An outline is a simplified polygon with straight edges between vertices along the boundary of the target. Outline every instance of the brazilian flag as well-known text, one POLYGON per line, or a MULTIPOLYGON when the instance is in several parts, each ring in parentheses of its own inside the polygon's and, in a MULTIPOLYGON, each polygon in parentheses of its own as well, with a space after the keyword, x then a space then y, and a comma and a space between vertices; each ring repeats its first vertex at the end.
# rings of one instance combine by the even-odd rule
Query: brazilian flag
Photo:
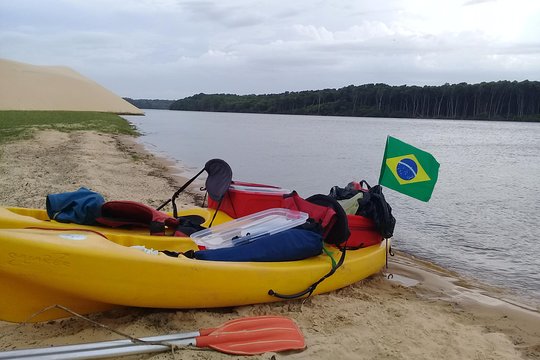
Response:
POLYGON ((440 165, 432 155, 426 152, 390 136, 388 136, 379 180, 379 184, 387 187, 412 197, 427 202, 431 197, 436 182, 438 178, 438 171, 440 165))

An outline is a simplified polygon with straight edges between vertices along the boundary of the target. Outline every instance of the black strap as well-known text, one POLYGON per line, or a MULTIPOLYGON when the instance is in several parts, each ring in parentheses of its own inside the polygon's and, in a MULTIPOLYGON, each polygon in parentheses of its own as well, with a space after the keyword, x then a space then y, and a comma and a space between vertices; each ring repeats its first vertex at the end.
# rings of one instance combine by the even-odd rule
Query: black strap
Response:
POLYGON ((203 169, 183 185, 180 189, 175 192, 171 198, 166 201, 155 210, 160 210, 169 203, 172 202, 173 212, 173 217, 175 218, 179 217, 177 215, 177 207, 175 201, 179 194, 187 188, 198 176, 202 174, 202 172, 206 170, 203 167, 203 169))
POLYGON ((371 187, 367 182, 366 180, 361 180, 359 183, 362 188, 364 188, 364 184, 368 190, 372 188, 371 187))
POLYGON ((208 224, 208 228, 212 228, 211 227, 215 218, 222 203, 223 199, 223 197, 218 203, 217 207, 216 208, 213 216, 209 225, 208 224))
POLYGON ((347 249, 346 248, 342 250, 342 254, 336 266, 333 266, 331 270, 325 275, 317 281, 315 282, 306 289, 300 292, 293 294, 287 295, 278 293, 271 289, 268 291, 268 295, 277 297, 283 299, 295 299, 303 296, 307 294, 307 297, 311 296, 314 291, 319 284, 329 277, 333 275, 338 268, 344 263, 345 258, 347 249))
POLYGON ((149 227, 150 231, 150 235, 158 235, 162 234, 165 235, 165 222, 151 221, 149 227))
POLYGON ((206 202, 208 194, 205 187, 201 187, 200 190, 201 192, 204 191, 204 194, 201 207, 207 207, 206 204, 206 202))

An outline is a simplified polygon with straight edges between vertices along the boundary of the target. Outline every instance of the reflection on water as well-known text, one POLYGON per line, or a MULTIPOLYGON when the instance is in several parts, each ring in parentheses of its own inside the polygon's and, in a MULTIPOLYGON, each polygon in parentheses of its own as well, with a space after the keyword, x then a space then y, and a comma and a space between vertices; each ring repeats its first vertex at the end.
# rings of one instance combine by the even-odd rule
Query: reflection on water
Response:
POLYGON ((231 165, 236 180, 267 183, 297 190, 304 197, 317 193, 327 193, 333 185, 343 186, 352 180, 366 179, 371 185, 377 183, 387 134, 431 152, 441 164, 439 178, 432 199, 427 204, 385 188, 385 196, 393 208, 397 222, 394 243, 397 248, 492 284, 510 288, 532 299, 540 299, 540 254, 539 227, 540 193, 537 188, 540 171, 540 124, 529 123, 359 118, 189 112, 148 110, 145 117, 128 117, 145 135, 140 139, 155 151, 164 153, 197 170, 209 159, 216 157, 224 159, 231 165))

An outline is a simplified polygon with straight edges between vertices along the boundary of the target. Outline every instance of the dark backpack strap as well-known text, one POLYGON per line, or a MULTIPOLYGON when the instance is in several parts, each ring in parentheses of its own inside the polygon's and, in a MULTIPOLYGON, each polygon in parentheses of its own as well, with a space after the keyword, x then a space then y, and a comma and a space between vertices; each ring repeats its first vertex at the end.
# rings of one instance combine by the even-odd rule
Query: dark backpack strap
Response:
POLYGON ((323 239, 326 240, 328 233, 336 220, 336 213, 332 207, 325 205, 320 205, 302 198, 298 195, 296 191, 294 191, 289 194, 283 195, 282 207, 288 209, 295 210, 307 213, 311 219, 318 223, 320 223, 323 229, 323 239))
POLYGON ((327 195, 320 194, 316 194, 307 198, 306 201, 322 206, 329 207, 335 211, 335 219, 334 223, 330 228, 326 234, 325 242, 332 244, 340 244, 345 242, 349 238, 350 234, 348 223, 347 215, 345 211, 341 205, 337 201, 337 200, 327 195))
POLYGON ((365 187, 367 190, 371 189, 371 187, 367 182, 367 181, 363 179, 363 180, 360 181, 359 184, 361 188, 364 188, 364 185, 367 187, 365 187))

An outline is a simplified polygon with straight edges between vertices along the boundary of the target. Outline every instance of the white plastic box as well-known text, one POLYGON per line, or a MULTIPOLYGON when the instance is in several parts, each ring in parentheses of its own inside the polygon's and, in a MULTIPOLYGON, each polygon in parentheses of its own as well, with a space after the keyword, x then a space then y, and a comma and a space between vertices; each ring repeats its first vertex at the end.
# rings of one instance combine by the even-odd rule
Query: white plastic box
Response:
POLYGON ((208 249, 213 249, 236 246, 253 241, 262 236, 274 234, 304 224, 308 218, 308 214, 303 212, 280 208, 272 208, 246 216, 203 230, 195 232, 190 236, 198 246, 203 246, 208 249))

